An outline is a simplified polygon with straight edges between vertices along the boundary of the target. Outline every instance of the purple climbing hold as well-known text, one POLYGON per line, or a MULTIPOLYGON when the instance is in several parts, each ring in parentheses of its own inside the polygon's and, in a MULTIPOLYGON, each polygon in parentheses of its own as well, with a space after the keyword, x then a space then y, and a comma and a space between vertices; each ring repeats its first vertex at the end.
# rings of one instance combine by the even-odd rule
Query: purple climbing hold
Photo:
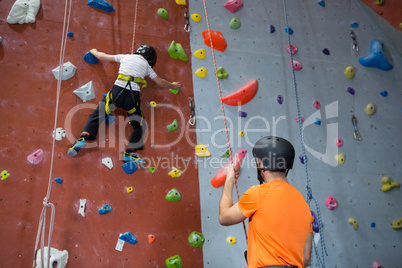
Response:
POLYGON ((290 35, 294 34, 293 33, 293 32, 292 28, 288 27, 286 27, 285 29, 285 33, 286 32, 290 35))
POLYGON ((272 25, 270 25, 270 32, 271 34, 275 32, 275 27, 272 25))
POLYGON ((243 118, 247 117, 247 113, 245 112, 239 111, 238 113, 239 117, 243 117, 243 118))
POLYGON ((380 91, 380 95, 384 96, 382 97, 387 97, 388 96, 388 92, 385 90, 381 92, 380 91))
POLYGON ((354 28, 355 28, 359 26, 359 23, 357 22, 353 22, 349 25, 354 28))
POLYGON ((325 48, 321 51, 326 55, 330 55, 330 51, 326 48, 325 48))
POLYGON ((284 103, 283 102, 283 96, 282 95, 278 95, 277 98, 277 102, 280 104, 284 103))
POLYGON ((355 93, 355 90, 353 88, 349 87, 348 86, 347 92, 348 92, 352 95, 356 94, 355 93))
POLYGON ((319 224, 316 217, 315 213, 312 211, 311 210, 312 217, 313 215, 314 220, 312 225, 313 229, 314 232, 317 233, 319 232, 319 224))
POLYGON ((301 154, 300 156, 299 154, 299 159, 302 164, 306 164, 304 163, 307 162, 307 156, 303 156, 303 154, 301 154))

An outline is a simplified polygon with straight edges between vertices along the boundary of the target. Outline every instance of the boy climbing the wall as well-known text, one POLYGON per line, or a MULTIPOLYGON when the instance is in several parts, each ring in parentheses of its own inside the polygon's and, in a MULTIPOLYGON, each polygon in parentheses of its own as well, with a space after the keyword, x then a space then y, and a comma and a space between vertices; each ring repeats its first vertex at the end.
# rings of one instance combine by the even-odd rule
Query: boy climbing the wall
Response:
POLYGON ((154 72, 153 68, 157 59, 157 54, 154 48, 148 45, 142 45, 132 54, 109 55, 92 48, 90 53, 98 59, 102 61, 114 61, 120 63, 119 74, 112 88, 102 100, 98 106, 89 117, 79 138, 69 149, 67 153, 70 157, 77 155, 78 151, 86 147, 86 141, 91 140, 95 140, 99 129, 100 125, 111 112, 117 107, 126 110, 130 123, 133 128, 133 132, 130 138, 128 146, 126 150, 123 154, 123 161, 127 162, 134 161, 143 164, 145 163, 135 151, 143 149, 143 133, 145 132, 144 117, 141 109, 140 94, 141 88, 147 87, 147 82, 143 79, 148 75, 159 87, 170 88, 178 90, 182 87, 179 82, 170 82, 161 78, 154 72))

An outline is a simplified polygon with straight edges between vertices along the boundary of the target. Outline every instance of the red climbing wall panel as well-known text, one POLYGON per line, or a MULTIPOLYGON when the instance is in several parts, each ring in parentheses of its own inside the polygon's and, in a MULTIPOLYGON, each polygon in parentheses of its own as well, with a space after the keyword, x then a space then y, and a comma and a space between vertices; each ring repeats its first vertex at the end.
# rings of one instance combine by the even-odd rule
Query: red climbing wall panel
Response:
POLYGON ((398 0, 385 0, 382 5, 377 5, 375 0, 362 0, 363 4, 364 3, 374 11, 381 16, 397 29, 402 32, 402 28, 400 28, 400 24, 402 23, 401 15, 402 9, 402 1, 398 0))
MULTIPOLYGON (((190 113, 188 102, 193 95, 191 69, 191 63, 173 59, 166 53, 172 40, 181 43, 190 59, 189 35, 183 30, 185 6, 177 6, 174 1, 151 1, 139 0, 135 46, 146 43, 155 47, 158 53, 158 61, 154 69, 158 75, 170 81, 182 82, 182 91, 176 96, 168 90, 159 88, 149 79, 149 86, 142 91, 142 107, 149 125, 148 138, 141 156, 147 159, 150 165, 158 167, 153 174, 145 168, 141 168, 132 175, 127 175, 121 168, 120 152, 125 148, 124 140, 128 139, 132 130, 125 120, 124 111, 115 111, 116 123, 106 126, 94 147, 82 151, 74 158, 69 158, 66 153, 73 139, 78 137, 91 111, 112 86, 118 71, 118 63, 101 63, 91 66, 82 59, 85 53, 93 47, 110 54, 129 53, 131 48, 135 6, 135 1, 110 1, 116 11, 109 13, 87 6, 86 2, 73 0, 70 31, 75 33, 73 38, 68 37, 65 62, 69 61, 78 68, 73 78, 62 82, 57 126, 65 129, 68 136, 61 141, 56 141, 53 179, 58 177, 64 180, 61 185, 53 181, 50 201, 56 208, 52 247, 69 252, 68 267, 164 267, 166 258, 179 254, 182 258, 184 267, 203 267, 202 248, 193 248, 186 239, 192 231, 201 231, 198 175, 194 150, 196 140, 194 128, 187 123, 190 113), (96 98, 84 104, 72 91, 93 80, 96 98), (126 243, 122 252, 115 250, 119 234, 130 231, 139 241, 135 246, 126 243), (182 201, 175 203, 165 201, 165 195, 171 188, 177 188, 182 195, 182 201), (78 214, 79 199, 87 199, 85 218, 78 214), (185 172, 178 178, 171 178, 168 174, 173 165, 185 172), (165 127, 177 118, 180 126, 176 132, 169 132, 165 127), (113 212, 99 216, 97 210, 105 204, 110 204, 113 212), (110 170, 100 162, 103 157, 111 157, 115 166, 110 170), (170 16, 167 21, 156 14, 159 7, 166 8, 170 16), (149 101, 155 101, 158 105, 151 114, 149 101), (148 234, 156 235, 154 244, 148 243, 148 234), (126 193, 126 186, 135 188, 132 193, 126 193), (178 110, 162 106, 159 104, 170 104, 178 110)), ((46 195, 50 165, 57 84, 51 70, 58 67, 64 8, 62 1, 43 0, 35 24, 11 25, 5 21, 13 4, 13 0, 1 1, 0 16, 0 33, 4 41, 0 48, 0 71, 1 77, 0 102, 2 110, 0 129, 0 171, 6 170, 11 174, 9 178, 0 182, 0 212, 2 226, 0 230, 0 267, 29 267, 32 263, 35 239, 43 199, 46 195), (44 160, 38 165, 30 164, 25 157, 40 148, 44 150, 44 160)))

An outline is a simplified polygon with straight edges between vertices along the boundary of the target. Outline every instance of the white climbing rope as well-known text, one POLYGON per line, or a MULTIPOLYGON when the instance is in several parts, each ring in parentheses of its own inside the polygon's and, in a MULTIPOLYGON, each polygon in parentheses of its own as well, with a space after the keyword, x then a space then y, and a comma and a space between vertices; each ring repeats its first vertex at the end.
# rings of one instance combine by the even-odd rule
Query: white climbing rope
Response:
POLYGON ((55 208, 53 204, 49 202, 50 195, 51 191, 54 157, 56 134, 57 123, 59 104, 61 84, 62 79, 63 67, 66 46, 67 34, 69 26, 70 20, 71 10, 72 4, 72 0, 66 0, 65 5, 63 27, 63 31, 62 35, 60 56, 59 63, 59 69, 57 85, 57 92, 55 112, 55 117, 53 131, 53 138, 51 156, 51 161, 48 184, 48 188, 46 197, 44 198, 42 211, 39 220, 39 222, 35 245, 33 261, 33 267, 35 267, 36 258, 38 245, 40 236, 41 248, 41 262, 44 267, 44 244, 45 238, 46 216, 46 209, 51 207, 51 216, 49 228, 48 241, 47 267, 51 267, 50 264, 50 257, 51 241, 54 223, 55 213, 55 208))

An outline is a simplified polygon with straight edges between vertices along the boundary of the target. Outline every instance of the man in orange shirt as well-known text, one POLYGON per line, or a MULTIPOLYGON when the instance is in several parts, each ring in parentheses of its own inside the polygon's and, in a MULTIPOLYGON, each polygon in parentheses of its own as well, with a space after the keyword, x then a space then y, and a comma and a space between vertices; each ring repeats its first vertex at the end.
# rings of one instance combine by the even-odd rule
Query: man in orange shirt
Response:
POLYGON ((291 143, 284 139, 270 136, 261 138, 255 145, 252 152, 256 160, 258 178, 260 185, 252 186, 243 194, 238 203, 233 205, 232 193, 234 184, 240 172, 232 165, 228 170, 219 209, 220 209, 219 221, 221 225, 227 226, 239 223, 249 217, 248 244, 247 259, 249 268, 272 267, 304 267, 310 265, 311 261, 312 239, 312 223, 314 219, 311 214, 309 206, 299 191, 288 183, 286 176, 288 172, 293 166, 295 151, 291 143))

